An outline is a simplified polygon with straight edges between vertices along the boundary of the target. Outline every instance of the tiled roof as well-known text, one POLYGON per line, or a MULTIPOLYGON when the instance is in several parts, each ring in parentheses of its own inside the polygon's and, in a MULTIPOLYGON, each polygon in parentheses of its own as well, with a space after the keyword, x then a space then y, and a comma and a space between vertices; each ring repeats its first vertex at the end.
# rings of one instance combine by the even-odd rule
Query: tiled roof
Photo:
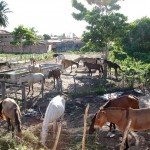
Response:
POLYGON ((0 30, 0 34, 9 34, 11 33, 5 30, 0 30))

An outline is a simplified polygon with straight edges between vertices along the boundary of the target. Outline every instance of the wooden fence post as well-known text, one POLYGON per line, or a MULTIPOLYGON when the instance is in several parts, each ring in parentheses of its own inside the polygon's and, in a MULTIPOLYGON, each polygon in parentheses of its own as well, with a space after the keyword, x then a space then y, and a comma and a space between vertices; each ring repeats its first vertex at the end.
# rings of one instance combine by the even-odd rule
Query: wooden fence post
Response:
POLYGON ((56 150, 58 143, 61 131, 62 124, 60 122, 58 126, 58 131, 56 137, 54 145, 52 150, 56 150))
POLYGON ((22 91, 22 104, 23 110, 26 110, 26 100, 25 87, 25 83, 22 83, 21 89, 22 91))
POLYGON ((120 148, 120 150, 124 150, 124 144, 128 134, 129 128, 131 124, 132 120, 130 119, 125 130, 122 142, 120 148))
POLYGON ((85 144, 86 134, 86 130, 87 120, 89 108, 89 104, 88 104, 85 110, 84 121, 84 129, 82 141, 82 150, 85 150, 85 144))

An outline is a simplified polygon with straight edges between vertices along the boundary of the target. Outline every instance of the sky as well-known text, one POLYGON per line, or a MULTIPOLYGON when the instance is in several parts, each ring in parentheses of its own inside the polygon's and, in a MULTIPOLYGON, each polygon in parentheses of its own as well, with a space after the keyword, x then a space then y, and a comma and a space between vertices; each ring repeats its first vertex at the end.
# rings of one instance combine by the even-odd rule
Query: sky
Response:
MULTIPOLYGON (((14 28, 20 26, 18 25, 23 25, 28 28, 30 28, 34 27, 36 31, 38 31, 39 36, 40 35, 46 34, 53 35, 60 35, 64 33, 66 34, 64 35, 72 35, 72 33, 75 33, 79 38, 82 34, 84 30, 85 32, 86 22, 82 21, 78 21, 76 20, 72 17, 72 13, 77 11, 72 7, 72 5, 71 0, 18 0, 3 0, 8 4, 8 8, 13 12, 8 14, 7 13, 9 23, 8 27, 4 29, 10 32, 11 32, 15 29, 14 28)), ((150 4, 150 0, 125 0, 120 4, 121 6, 120 12, 124 14, 124 15, 129 17, 128 18, 129 22, 139 19, 145 16, 150 17, 150 10, 149 8, 150 4)), ((84 4, 86 0, 77 0, 84 4)))

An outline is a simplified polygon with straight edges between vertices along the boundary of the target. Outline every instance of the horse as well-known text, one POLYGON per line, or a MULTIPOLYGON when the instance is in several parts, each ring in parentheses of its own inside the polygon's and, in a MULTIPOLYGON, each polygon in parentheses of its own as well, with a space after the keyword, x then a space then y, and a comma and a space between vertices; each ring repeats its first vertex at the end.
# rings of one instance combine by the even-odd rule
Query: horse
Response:
POLYGON ((71 66, 71 73, 72 71, 72 66, 75 65, 76 65, 78 69, 79 65, 77 62, 71 60, 65 59, 63 59, 61 63, 63 65, 63 69, 65 69, 71 66))
POLYGON ((65 56, 62 54, 53 54, 53 58, 57 59, 56 60, 56 64, 57 63, 61 60, 65 59, 65 56))
POLYGON ((18 136, 21 136, 21 114, 20 109, 18 105, 14 100, 10 98, 7 98, 3 100, 0 103, 0 116, 2 120, 7 120, 8 126, 8 131, 10 130, 10 126, 12 126, 12 138, 14 137, 14 133, 15 125, 17 126, 18 132, 18 136))
MULTIPOLYGON (((46 111, 43 122, 41 136, 41 140, 42 144, 46 145, 45 144, 45 143, 47 135, 48 129, 48 125, 49 123, 53 123, 53 127, 55 130, 57 120, 58 120, 60 117, 62 121, 65 110, 65 100, 62 96, 58 95, 59 96, 54 97, 49 103, 47 108, 46 111)), ((53 136, 54 138, 54 135, 53 136)))
POLYGON ((33 90, 33 84, 38 82, 42 82, 43 85, 45 82, 45 78, 44 74, 40 73, 30 73, 32 74, 28 74, 24 76, 22 76, 20 77, 17 82, 20 84, 22 84, 22 82, 27 82, 29 86, 29 92, 27 93, 30 93, 30 88, 32 85, 32 92, 33 90))
POLYGON ((101 75, 101 72, 103 75, 103 69, 102 65, 98 64, 91 63, 85 62, 84 61, 84 66, 86 66, 88 68, 89 72, 89 77, 91 75, 92 77, 92 71, 90 70, 94 69, 99 71, 99 75, 101 75))
POLYGON ((79 58, 75 59, 75 61, 79 63, 81 60, 84 64, 84 62, 94 63, 97 63, 97 59, 96 58, 92 58, 80 56, 79 58))
POLYGON ((11 68, 11 64, 8 62, 0 62, 0 69, 3 67, 8 66, 6 67, 11 68))
POLYGON ((55 79, 58 81, 60 79, 61 73, 61 71, 58 67, 57 69, 49 70, 48 77, 48 78, 53 77, 54 81, 54 89, 55 87, 55 79))
POLYGON ((111 68, 114 68, 115 72, 115 76, 117 80, 117 76, 118 74, 117 69, 120 69, 123 73, 123 71, 120 66, 116 63, 109 61, 105 59, 104 58, 104 62, 102 63, 107 64, 107 65, 110 70, 110 74, 111 72, 111 68))
MULTIPOLYGON (((94 127, 100 127, 100 128, 107 122, 112 122, 116 124, 121 132, 124 133, 127 126, 130 120, 131 120, 131 124, 129 128, 129 131, 143 131, 149 129, 150 129, 150 109, 148 108, 135 109, 129 108, 123 108, 112 107, 108 108, 101 108, 97 113, 95 121, 94 127)), ((129 148, 128 139, 128 135, 125 141, 125 149, 127 149, 129 148)))
MULTIPOLYGON (((139 102, 138 98, 132 95, 125 95, 114 99, 112 99, 107 102, 102 106, 100 107, 106 108, 113 107, 128 108, 139 109, 139 102)), ((96 112, 93 118, 92 117, 91 124, 89 130, 89 134, 91 134, 95 131, 94 126, 95 121, 97 113, 96 112)), ((110 133, 112 130, 112 126, 115 130, 116 128, 114 123, 110 123, 110 133)))
POLYGON ((35 65, 36 64, 36 60, 34 56, 33 55, 30 59, 31 65, 35 65))
POLYGON ((41 73, 42 72, 42 68, 41 65, 37 64, 35 65, 29 65, 28 68, 29 72, 32 73, 41 73))

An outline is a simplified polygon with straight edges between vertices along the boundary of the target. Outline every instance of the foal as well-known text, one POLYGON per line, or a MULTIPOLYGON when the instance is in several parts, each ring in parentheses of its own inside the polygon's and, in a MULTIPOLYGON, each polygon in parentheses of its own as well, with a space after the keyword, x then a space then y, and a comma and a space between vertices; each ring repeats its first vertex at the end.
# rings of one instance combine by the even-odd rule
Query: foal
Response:
POLYGON ((12 137, 14 137, 14 133, 15 125, 17 126, 18 130, 18 135, 21 136, 21 114, 20 109, 18 105, 14 100, 10 98, 8 98, 4 99, 4 100, 0 102, 0 116, 2 120, 7 120, 8 126, 8 131, 10 130, 10 126, 12 126, 12 137))
POLYGON ((111 68, 114 68, 115 72, 115 74, 116 80, 118 75, 117 69, 121 69, 119 70, 123 71, 119 65, 113 62, 106 60, 104 60, 104 63, 107 64, 107 65, 110 70, 110 74, 111 72, 111 68))

